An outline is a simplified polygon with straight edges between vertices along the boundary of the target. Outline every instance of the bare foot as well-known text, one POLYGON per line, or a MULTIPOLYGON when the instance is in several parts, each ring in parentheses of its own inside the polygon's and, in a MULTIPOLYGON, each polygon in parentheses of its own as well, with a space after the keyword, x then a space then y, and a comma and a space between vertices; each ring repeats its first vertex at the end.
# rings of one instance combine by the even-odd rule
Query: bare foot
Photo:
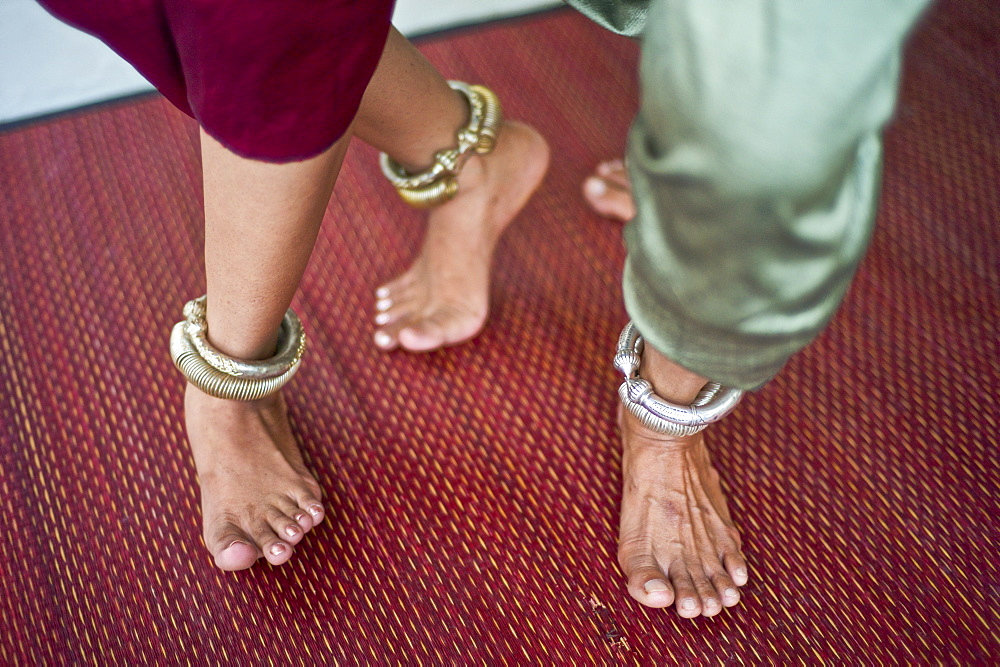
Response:
POLYGON ((582 187, 583 196, 589 204, 599 215, 625 222, 630 221, 636 215, 636 209, 632 195, 632 191, 627 170, 621 160, 613 160, 599 164, 594 174, 585 180, 582 187))
POLYGON ((227 401, 214 398, 188 384, 185 399, 185 412, 187 428, 201 487, 204 540, 218 567, 224 570, 249 569, 261 556, 274 566, 284 563, 307 532, 324 519, 320 486, 306 468, 290 429, 284 402, 280 394, 254 402, 227 401))
POLYGON ((483 156, 472 156, 459 174, 459 192, 454 199, 431 210, 426 236, 419 257, 405 273, 377 290, 375 344, 384 350, 402 347, 411 351, 427 351, 464 342, 479 333, 487 318, 489 307, 489 284, 492 254, 501 235, 541 182, 549 162, 549 149, 544 139, 532 128, 516 122, 505 122, 494 152, 483 156))
POLYGON ((619 563, 628 580, 628 592, 638 601, 650 607, 661 608, 675 604, 679 615, 686 618, 717 615, 724 607, 736 606, 740 599, 739 587, 748 582, 747 565, 741 550, 741 540, 728 512, 718 473, 712 464, 701 433, 685 438, 671 438, 647 429, 626 410, 620 409, 619 418, 623 442, 623 490, 619 542, 619 563))

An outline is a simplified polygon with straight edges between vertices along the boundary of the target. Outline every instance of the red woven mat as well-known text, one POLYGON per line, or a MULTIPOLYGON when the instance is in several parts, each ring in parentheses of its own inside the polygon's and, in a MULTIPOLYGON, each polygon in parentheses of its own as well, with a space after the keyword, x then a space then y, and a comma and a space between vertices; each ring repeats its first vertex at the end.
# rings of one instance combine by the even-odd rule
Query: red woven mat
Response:
POLYGON ((451 77, 490 83, 512 116, 534 123, 553 142, 552 174, 499 247, 492 319, 486 333, 465 347, 424 356, 377 353, 371 344, 372 289, 405 267, 421 235, 421 216, 395 199, 366 147, 352 149, 296 305, 313 339, 308 359, 289 394, 295 431, 328 493, 332 519, 310 535, 289 565, 225 574, 215 570, 201 543, 194 472, 182 432, 180 380, 167 355, 168 332, 185 300, 203 291, 196 127, 155 97, 65 117, 0 134, 0 449, 3 540, 0 661, 10 663, 394 663, 813 662, 987 662, 998 655, 997 460, 1000 126, 1000 18, 990 7, 956 1, 938 5, 912 42, 898 121, 889 134, 885 193, 874 245, 842 310, 822 338, 710 434, 753 569, 741 606, 712 619, 681 620, 671 611, 645 610, 628 598, 614 559, 620 470, 614 420, 616 378, 607 360, 625 316, 620 302, 621 228, 586 212, 578 184, 598 160, 620 154, 635 101, 636 47, 566 10, 423 42, 422 50, 451 77))

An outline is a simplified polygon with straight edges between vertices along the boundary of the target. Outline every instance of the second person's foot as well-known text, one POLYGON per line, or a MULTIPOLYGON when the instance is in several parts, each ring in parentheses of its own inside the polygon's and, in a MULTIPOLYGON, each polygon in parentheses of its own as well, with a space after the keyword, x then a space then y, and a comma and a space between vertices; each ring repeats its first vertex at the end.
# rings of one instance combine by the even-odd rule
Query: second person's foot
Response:
POLYGON ((488 315, 490 277, 493 252, 502 234, 542 181, 549 162, 549 148, 541 135, 529 126, 514 122, 505 122, 495 149, 487 155, 470 157, 458 177, 459 191, 453 199, 432 209, 422 249, 411 267, 400 276, 377 289, 374 339, 377 346, 386 350, 401 347, 410 351, 421 352, 461 343, 475 336, 482 328, 488 315))
POLYGON ((611 160, 598 165, 594 173, 584 181, 582 188, 583 196, 593 210, 603 217, 614 219, 623 222, 627 222, 636 216, 636 209, 632 195, 632 191, 628 173, 625 166, 621 160, 611 160))

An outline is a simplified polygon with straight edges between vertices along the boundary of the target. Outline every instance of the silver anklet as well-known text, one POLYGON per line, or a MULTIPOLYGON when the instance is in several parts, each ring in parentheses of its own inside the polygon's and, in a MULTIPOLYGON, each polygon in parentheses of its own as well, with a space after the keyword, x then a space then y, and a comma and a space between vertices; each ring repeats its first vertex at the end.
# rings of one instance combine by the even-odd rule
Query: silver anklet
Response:
POLYGON ((458 145, 454 148, 437 152, 431 168, 412 175, 385 153, 380 153, 380 163, 383 173, 396 189, 402 199, 412 206, 419 208, 428 208, 448 201, 458 193, 457 177, 469 154, 473 150, 478 154, 488 154, 495 147, 502 118, 502 113, 498 98, 490 89, 480 85, 471 85, 457 81, 448 81, 449 86, 463 95, 468 102, 470 113, 470 122, 456 133, 458 145))
POLYGON ((208 342, 206 296, 187 302, 184 308, 185 319, 174 326, 170 340, 171 356, 175 365, 192 384, 209 395, 228 400, 251 401, 269 396, 280 390, 292 377, 299 368, 306 344, 305 334, 301 322, 292 309, 288 309, 282 321, 278 337, 277 353, 269 359, 258 361, 242 360, 223 354, 208 342))
POLYGON ((620 399, 625 408, 648 428, 667 435, 678 437, 692 435, 701 431, 709 424, 720 420, 733 410, 744 394, 744 390, 722 387, 719 383, 709 382, 701 390, 692 404, 688 406, 674 404, 656 395, 651 383, 639 376, 644 340, 631 320, 623 330, 619 338, 617 351, 613 361, 614 367, 624 374, 625 380, 618 389, 620 399))

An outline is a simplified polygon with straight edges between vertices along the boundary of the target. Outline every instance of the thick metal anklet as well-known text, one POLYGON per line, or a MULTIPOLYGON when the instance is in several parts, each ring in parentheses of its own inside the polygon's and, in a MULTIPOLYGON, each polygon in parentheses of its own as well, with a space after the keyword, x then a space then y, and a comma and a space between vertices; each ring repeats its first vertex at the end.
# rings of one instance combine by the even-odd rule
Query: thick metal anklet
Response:
POLYGON ((702 389, 692 404, 687 406, 671 403, 656 395, 651 383, 639 376, 639 370, 644 343, 634 323, 630 321, 623 330, 619 338, 617 350, 613 362, 614 367, 624 374, 625 380, 618 389, 619 397, 625 408, 645 426, 663 434, 680 437, 698 433, 709 424, 720 420, 733 410, 744 394, 743 390, 724 387, 715 382, 709 382, 702 389))
POLYGON ((477 154, 488 154, 495 147, 502 119, 502 113, 499 101, 495 94, 485 86, 471 85, 457 81, 449 81, 449 86, 463 95, 467 100, 470 110, 469 124, 456 133, 458 145, 454 148, 437 152, 432 166, 423 172, 411 174, 385 153, 380 153, 380 163, 383 173, 396 189, 403 200, 417 208, 429 208, 450 200, 458 193, 457 177, 472 150, 477 154))
POLYGON ((277 354, 269 359, 258 361, 241 360, 221 353, 208 342, 206 296, 187 302, 184 309, 185 320, 177 323, 171 332, 170 349, 173 362, 189 382, 209 395, 228 400, 251 401, 269 396, 280 390, 292 377, 299 368, 306 344, 305 334, 300 320, 290 308, 286 313, 279 329, 277 354))

